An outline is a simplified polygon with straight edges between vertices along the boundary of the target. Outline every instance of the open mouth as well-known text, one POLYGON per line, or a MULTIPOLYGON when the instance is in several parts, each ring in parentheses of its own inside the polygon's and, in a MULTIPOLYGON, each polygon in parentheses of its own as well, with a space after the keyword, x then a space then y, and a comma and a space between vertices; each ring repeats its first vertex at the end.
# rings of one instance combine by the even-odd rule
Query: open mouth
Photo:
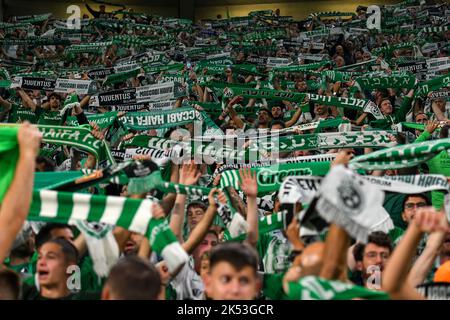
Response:
POLYGON ((47 271, 41 270, 39 271, 38 272, 38 278, 42 280, 42 279, 46 279, 49 275, 49 272, 47 271))
POLYGON ((135 250, 135 246, 136 247, 134 243, 129 241, 129 242, 126 243, 124 251, 125 250, 127 252, 129 252, 135 250))

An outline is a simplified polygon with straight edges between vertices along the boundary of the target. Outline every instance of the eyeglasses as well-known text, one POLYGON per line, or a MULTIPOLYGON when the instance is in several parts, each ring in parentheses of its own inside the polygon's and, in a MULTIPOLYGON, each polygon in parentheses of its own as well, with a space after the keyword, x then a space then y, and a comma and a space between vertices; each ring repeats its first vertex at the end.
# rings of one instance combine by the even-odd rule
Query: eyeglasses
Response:
POLYGON ((412 209, 416 207, 416 208, 420 208, 425 207, 428 205, 424 202, 419 202, 421 203, 406 203, 405 205, 405 209, 412 209))
POLYGON ((389 253, 383 252, 378 253, 376 252, 368 252, 364 255, 368 258, 371 259, 377 258, 375 257, 379 256, 382 258, 380 259, 387 260, 389 257, 389 253))

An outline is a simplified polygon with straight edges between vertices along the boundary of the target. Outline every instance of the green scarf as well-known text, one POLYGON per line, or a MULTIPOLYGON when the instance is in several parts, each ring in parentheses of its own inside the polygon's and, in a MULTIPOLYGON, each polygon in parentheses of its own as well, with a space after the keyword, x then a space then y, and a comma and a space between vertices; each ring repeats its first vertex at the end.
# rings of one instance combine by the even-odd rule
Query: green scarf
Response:
POLYGON ((356 298, 370 300, 388 300, 389 296, 385 292, 366 289, 365 287, 360 286, 335 280, 328 280, 320 278, 316 276, 308 276, 300 278, 297 282, 288 282, 289 292, 288 296, 290 300, 352 300, 356 298))
POLYGON ((350 161, 350 167, 354 169, 375 170, 379 170, 403 168, 415 166, 423 162, 430 160, 441 152, 450 148, 450 138, 416 143, 413 143, 394 147, 377 151, 369 154, 356 157, 350 161))
POLYGON ((105 141, 96 139, 90 132, 91 129, 83 126, 75 127, 53 126, 43 125, 38 125, 39 130, 43 133, 43 142, 58 145, 64 145, 79 148, 94 155, 98 159, 106 159, 112 163, 116 163, 115 162, 105 141))
MULTIPOLYGON (((87 116, 88 121, 96 123, 101 129, 104 129, 112 125, 117 117, 117 112, 105 112, 107 113, 96 114, 87 116)), ((76 117, 72 116, 71 117, 67 117, 67 118, 66 122, 68 126, 79 126, 79 124, 76 117)))
MULTIPOLYGON (((327 174, 330 168, 330 162, 293 163, 286 163, 274 165, 266 167, 257 167, 251 168, 251 171, 255 172, 258 185, 258 195, 262 195, 278 191, 284 178, 291 176, 307 175, 308 176, 323 176, 327 174)), ((230 186, 237 190, 241 190, 239 186, 240 181, 239 170, 228 170, 221 173, 220 187, 223 188, 230 186)))
POLYGON ((394 75, 378 77, 369 77, 365 76, 360 78, 356 78, 356 84, 363 90, 383 89, 392 88, 399 88, 397 89, 404 88, 411 89, 415 86, 416 78, 413 74, 406 74, 404 75, 394 75))
POLYGON ((152 219, 152 201, 120 197, 92 195, 88 194, 58 192, 48 190, 42 190, 33 192, 33 197, 28 218, 28 220, 37 221, 66 223, 78 220, 85 220, 120 226, 130 231, 139 233, 145 235, 149 238, 152 249, 166 259, 169 267, 172 271, 182 263, 187 262, 187 255, 177 241, 169 227, 165 219, 152 219))
POLYGON ((17 139, 17 135, 19 127, 11 125, 5 126, 0 125, 0 172, 2 173, 0 176, 0 205, 3 201, 3 199, 14 177, 16 165, 19 157, 19 147, 17 139))
POLYGON ((450 82, 450 73, 446 74, 432 79, 431 80, 419 83, 418 87, 415 93, 415 97, 426 97, 430 92, 435 91, 447 86, 450 82))
POLYGON ((161 128, 169 128, 178 126, 182 126, 195 121, 201 121, 206 115, 202 112, 190 107, 183 107, 175 109, 159 111, 141 112, 129 112, 119 119, 126 127, 136 130, 145 130, 161 128))

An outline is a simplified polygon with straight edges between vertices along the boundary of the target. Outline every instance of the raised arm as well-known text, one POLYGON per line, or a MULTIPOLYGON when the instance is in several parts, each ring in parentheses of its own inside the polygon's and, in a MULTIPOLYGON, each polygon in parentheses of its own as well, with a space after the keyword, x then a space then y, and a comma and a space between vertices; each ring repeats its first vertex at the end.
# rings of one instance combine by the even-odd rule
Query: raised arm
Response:
POLYGON ((399 110, 398 110, 397 114, 398 118, 398 121, 405 121, 406 117, 406 116, 411 108, 412 101, 413 97, 414 91, 412 88, 404 98, 399 110))
MULTIPOLYGON (((217 212, 217 207, 214 199, 214 195, 219 192, 221 193, 218 189, 214 188, 210 192, 208 196, 209 204, 204 216, 202 218, 191 232, 186 242, 182 244, 183 249, 189 254, 191 254, 204 238, 211 226, 215 216, 217 212)), ((225 197, 222 192, 222 194, 221 196, 223 200, 225 197)))
POLYGON ((285 127, 290 127, 297 123, 297 122, 300 117, 302 113, 302 111, 300 107, 299 107, 294 114, 290 120, 286 121, 285 125, 287 126, 285 127))
MULTIPOLYGON (((171 216, 169 225, 175 235, 180 243, 184 242, 183 241, 182 233, 184 222, 185 215, 185 211, 186 194, 177 194, 171 216)), ((196 164, 193 161, 182 165, 180 169, 179 179, 179 183, 189 185, 196 184, 202 173, 198 171, 196 164)))
POLYGON ((434 100, 432 103, 432 110, 436 116, 436 118, 440 121, 447 121, 449 120, 439 108, 436 102, 434 100))
POLYGON ((32 198, 33 185, 34 181, 35 159, 39 151, 42 134, 36 127, 32 126, 27 122, 20 126, 17 136, 19 147, 19 157, 14 175, 14 178, 6 193, 0 208, 0 264, 4 261, 10 249, 28 214, 32 198))
POLYGON ((245 241, 248 244, 255 247, 257 243, 258 239, 258 220, 257 199, 258 186, 257 188, 256 174, 248 168, 242 169, 239 172, 241 180, 240 185, 241 190, 244 192, 247 198, 247 215, 246 220, 248 225, 247 234, 245 241))
POLYGON ((427 276, 440 252, 441 245, 444 241, 445 237, 445 232, 439 231, 431 234, 428 239, 426 246, 422 253, 415 262, 408 276, 408 281, 413 288, 423 283, 427 276))
POLYGON ((416 291, 411 283, 407 281, 412 261, 415 255, 416 249, 422 237, 425 232, 447 231, 448 225, 444 212, 438 212, 432 207, 428 207, 419 209, 408 227, 405 234, 400 242, 393 252, 387 264, 383 274, 382 290, 387 292, 394 299, 404 300, 409 299, 423 299, 425 298, 416 291))
POLYGON ((36 105, 30 97, 25 93, 23 89, 19 88, 18 87, 17 91, 22 100, 24 106, 31 109, 33 111, 35 111, 37 106, 36 105))

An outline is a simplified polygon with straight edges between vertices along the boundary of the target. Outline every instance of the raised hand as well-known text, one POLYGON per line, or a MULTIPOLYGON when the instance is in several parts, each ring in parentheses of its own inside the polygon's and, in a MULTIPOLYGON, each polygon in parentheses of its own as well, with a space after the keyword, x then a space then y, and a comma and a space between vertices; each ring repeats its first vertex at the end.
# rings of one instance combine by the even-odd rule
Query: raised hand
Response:
POLYGON ((152 218, 155 219, 160 219, 165 217, 165 213, 162 207, 156 202, 155 201, 152 205, 152 218))
POLYGON ((239 174, 241 179, 240 186, 241 190, 244 192, 247 197, 252 197, 256 198, 258 190, 256 178, 256 174, 252 172, 249 168, 239 169, 239 174))
POLYGON ((425 130, 431 134, 439 127, 439 122, 431 120, 430 120, 428 121, 427 122, 427 123, 425 127, 425 130))
POLYGON ((96 139, 103 140, 105 137, 105 133, 106 135, 107 128, 106 128, 102 130, 101 129, 96 123, 91 121, 89 123, 92 128, 91 133, 96 139))
POLYGON ((17 136, 18 141, 20 150, 20 154, 27 154, 33 157, 37 156, 39 150, 42 137, 42 134, 37 127, 30 124, 30 123, 26 121, 20 125, 17 136))
POLYGON ((184 163, 181 167, 179 175, 179 183, 188 185, 192 185, 196 183, 198 183, 197 182, 201 176, 201 172, 199 171, 198 170, 197 166, 194 162, 193 160, 192 160, 187 163, 184 163))
POLYGON ((413 218, 413 222, 415 226, 425 233, 431 233, 436 231, 449 232, 450 230, 445 213, 442 211, 436 211, 436 209, 432 207, 426 207, 424 208, 419 208, 413 218))
POLYGON ((225 195, 222 190, 215 188, 213 188, 210 192, 208 196, 208 197, 209 204, 219 204, 217 203, 216 202, 215 195, 217 195, 217 198, 220 203, 225 204, 227 203, 227 199, 225 195))

